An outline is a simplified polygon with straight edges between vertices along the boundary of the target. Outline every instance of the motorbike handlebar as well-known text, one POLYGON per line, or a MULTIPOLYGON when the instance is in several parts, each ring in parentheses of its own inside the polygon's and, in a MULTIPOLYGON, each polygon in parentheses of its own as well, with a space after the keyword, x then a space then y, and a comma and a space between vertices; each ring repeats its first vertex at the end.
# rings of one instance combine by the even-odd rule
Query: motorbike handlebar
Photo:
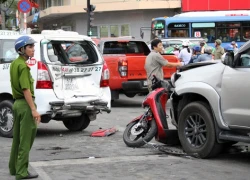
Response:
POLYGON ((163 88, 168 91, 171 91, 172 86, 171 86, 169 82, 164 80, 161 80, 154 75, 153 74, 152 85, 152 90, 154 90, 158 88, 163 88))

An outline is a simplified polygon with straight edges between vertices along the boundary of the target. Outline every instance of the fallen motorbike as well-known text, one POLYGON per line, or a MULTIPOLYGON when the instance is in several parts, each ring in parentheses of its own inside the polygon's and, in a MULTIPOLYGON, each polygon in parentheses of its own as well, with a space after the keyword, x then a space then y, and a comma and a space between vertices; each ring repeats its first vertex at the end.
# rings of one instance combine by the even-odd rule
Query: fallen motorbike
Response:
POLYGON ((172 87, 168 81, 160 80, 157 77, 153 76, 152 83, 152 87, 153 91, 147 95, 142 103, 142 107, 148 110, 142 115, 136 118, 129 123, 126 128, 123 135, 123 139, 126 145, 130 147, 139 147, 144 145, 155 137, 156 141, 166 144, 177 145, 179 142, 177 130, 168 128, 167 118, 166 111, 166 104, 169 96, 170 96, 172 87))

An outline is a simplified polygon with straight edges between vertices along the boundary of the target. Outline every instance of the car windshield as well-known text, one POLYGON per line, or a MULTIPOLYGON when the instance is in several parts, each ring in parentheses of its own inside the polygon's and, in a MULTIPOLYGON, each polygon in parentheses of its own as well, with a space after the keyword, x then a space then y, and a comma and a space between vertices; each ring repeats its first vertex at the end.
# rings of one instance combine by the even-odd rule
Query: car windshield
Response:
POLYGON ((48 57, 51 62, 56 62, 64 64, 91 64, 97 62, 98 62, 98 57, 92 43, 87 41, 51 41, 51 42, 47 44, 48 57))
POLYGON ((103 54, 129 54, 140 53, 144 53, 144 48, 142 42, 138 41, 109 41, 104 43, 103 54))

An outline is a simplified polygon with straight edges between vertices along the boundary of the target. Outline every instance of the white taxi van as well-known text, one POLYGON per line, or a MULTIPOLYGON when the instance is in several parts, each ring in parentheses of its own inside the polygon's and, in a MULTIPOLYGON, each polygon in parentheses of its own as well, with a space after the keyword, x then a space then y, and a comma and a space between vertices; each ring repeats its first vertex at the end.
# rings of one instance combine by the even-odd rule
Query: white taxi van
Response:
MULTIPOLYGON (((35 45, 35 53, 34 57, 27 61, 31 71, 34 80, 35 100, 38 111, 41 115, 41 123, 47 123, 52 119, 64 122, 65 127, 72 131, 80 131, 88 127, 91 121, 96 119, 96 115, 102 111, 110 113, 111 109, 110 103, 111 99, 109 84, 109 71, 105 63, 94 42, 87 36, 80 35, 76 32, 71 32, 60 30, 45 30, 38 34, 28 34, 37 42, 35 45)), ((14 42, 20 35, 10 31, 4 31, 0 33, 0 135, 6 137, 12 137, 13 121, 12 106, 14 102, 11 91, 9 70, 11 62, 19 56, 14 49, 14 42)))

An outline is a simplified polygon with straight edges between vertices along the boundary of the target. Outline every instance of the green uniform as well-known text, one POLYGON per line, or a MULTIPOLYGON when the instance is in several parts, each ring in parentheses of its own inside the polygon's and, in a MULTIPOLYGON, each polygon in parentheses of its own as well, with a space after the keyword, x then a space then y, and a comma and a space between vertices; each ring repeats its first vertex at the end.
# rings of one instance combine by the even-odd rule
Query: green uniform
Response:
POLYGON ((13 139, 10 157, 9 166, 10 174, 16 176, 16 180, 27 176, 28 174, 29 153, 35 138, 37 130, 37 126, 35 121, 33 118, 31 110, 29 106, 24 97, 23 90, 26 89, 30 89, 32 95, 34 98, 34 92, 33 79, 30 72, 30 68, 26 64, 24 57, 19 56, 16 60, 11 63, 10 69, 11 85, 13 97, 15 101, 13 108, 14 121, 13 134, 13 139))

